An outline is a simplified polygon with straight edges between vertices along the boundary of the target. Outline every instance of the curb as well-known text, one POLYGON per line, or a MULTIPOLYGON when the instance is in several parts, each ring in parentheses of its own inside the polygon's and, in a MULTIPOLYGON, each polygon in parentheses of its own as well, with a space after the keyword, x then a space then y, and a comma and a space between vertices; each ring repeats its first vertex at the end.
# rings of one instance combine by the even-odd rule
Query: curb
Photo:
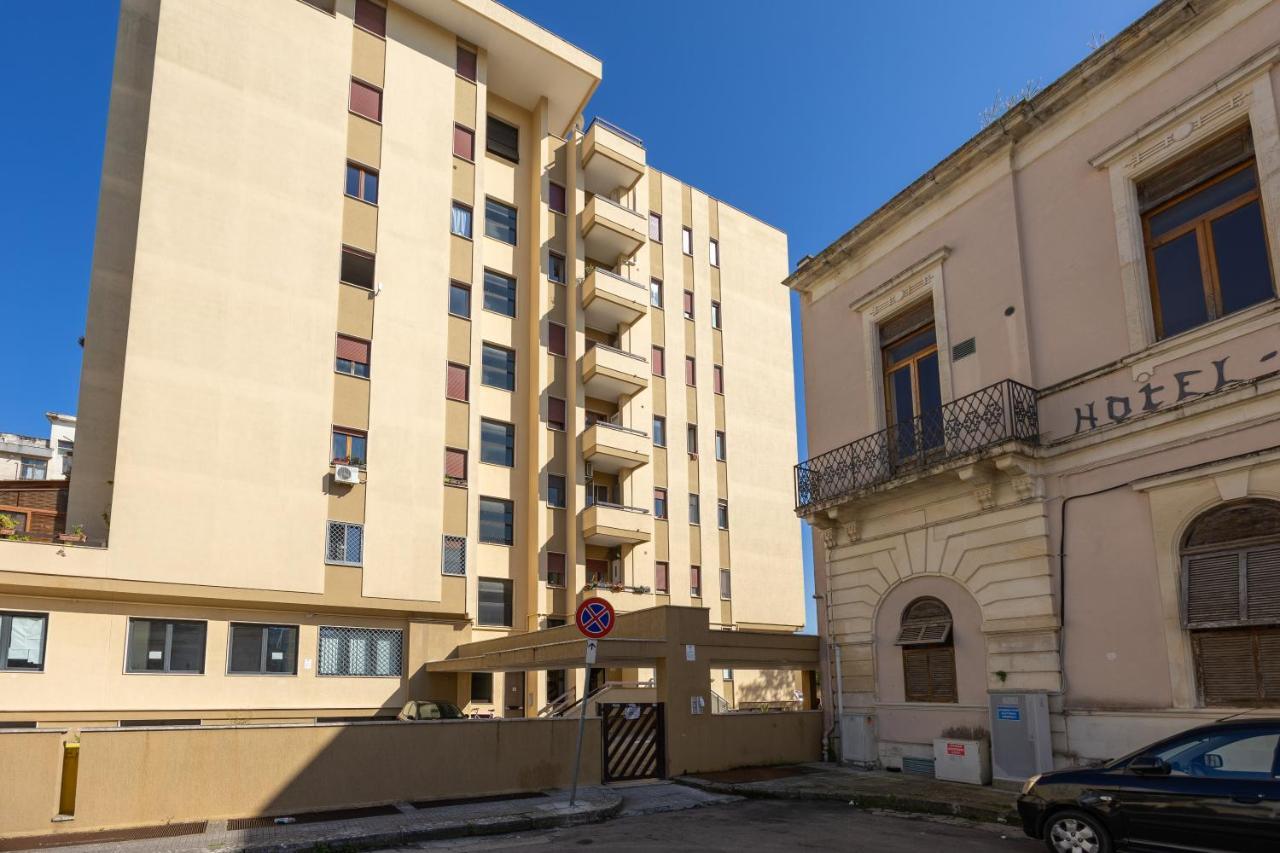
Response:
POLYGON ((803 800, 839 802, 865 809, 881 809, 906 813, 949 816, 1005 826, 1020 826, 1020 819, 1014 807, 1005 810, 892 794, 804 790, 777 790, 714 782, 688 777, 680 777, 670 781, 705 791, 757 799, 803 800))

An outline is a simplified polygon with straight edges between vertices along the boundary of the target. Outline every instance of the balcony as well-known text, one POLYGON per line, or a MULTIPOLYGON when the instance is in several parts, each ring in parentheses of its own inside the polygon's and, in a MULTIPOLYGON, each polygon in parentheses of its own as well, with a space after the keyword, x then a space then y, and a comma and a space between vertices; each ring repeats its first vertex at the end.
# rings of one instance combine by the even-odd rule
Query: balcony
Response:
POLYGON ((612 547, 624 545, 633 545, 650 541, 653 534, 653 520, 648 510, 607 503, 595 503, 582 511, 581 516, 584 541, 588 544, 612 547))
POLYGON ((583 436, 583 456, 598 471, 615 474, 649 463, 651 443, 647 433, 602 421, 598 421, 586 430, 583 436))
POLYGON ((586 325, 599 329, 612 329, 630 325, 646 315, 649 307, 649 291, 643 284, 624 278, 597 266, 590 271, 583 283, 582 296, 586 325))
POLYGON ((588 192, 610 194, 618 190, 630 190, 644 176, 646 157, 643 142, 637 137, 598 117, 593 120, 584 137, 582 147, 582 157, 585 187, 588 192))
POLYGON ((1033 446, 1038 445, 1037 391, 1013 380, 1005 380, 885 429, 828 452, 795 466, 796 513, 805 514, 821 507, 860 496, 895 480, 959 466, 959 462, 1012 442, 1033 446))
POLYGON ((596 344, 586 351, 582 359, 582 380, 586 394, 600 399, 613 400, 631 396, 645 389, 649 382, 649 367, 647 359, 603 344, 596 344))
POLYGON ((647 240, 647 221, 639 212, 623 206, 601 195, 593 195, 582 212, 582 229, 586 252, 588 256, 609 262, 634 255, 647 240))

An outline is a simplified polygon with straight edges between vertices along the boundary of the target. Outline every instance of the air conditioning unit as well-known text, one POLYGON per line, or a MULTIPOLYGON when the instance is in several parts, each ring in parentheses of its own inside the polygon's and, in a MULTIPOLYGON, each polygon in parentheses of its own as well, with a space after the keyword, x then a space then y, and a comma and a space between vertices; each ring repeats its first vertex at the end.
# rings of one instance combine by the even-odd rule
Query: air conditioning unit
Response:
POLYGON ((358 484, 360 480, 358 467, 350 465, 337 465, 335 469, 334 478, 336 482, 344 484, 358 484))

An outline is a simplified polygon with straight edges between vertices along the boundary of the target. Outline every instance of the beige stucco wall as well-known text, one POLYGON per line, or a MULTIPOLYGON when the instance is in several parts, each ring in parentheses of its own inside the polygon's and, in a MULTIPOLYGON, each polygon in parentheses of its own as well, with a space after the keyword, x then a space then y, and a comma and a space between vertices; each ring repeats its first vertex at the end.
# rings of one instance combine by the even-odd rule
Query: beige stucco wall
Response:
POLYGON ((0 771, 9 782, 0 804, 0 835, 34 834, 48 831, 50 821, 58 812, 58 801, 62 771, 64 731, 59 730, 5 729, 0 722, 0 771))

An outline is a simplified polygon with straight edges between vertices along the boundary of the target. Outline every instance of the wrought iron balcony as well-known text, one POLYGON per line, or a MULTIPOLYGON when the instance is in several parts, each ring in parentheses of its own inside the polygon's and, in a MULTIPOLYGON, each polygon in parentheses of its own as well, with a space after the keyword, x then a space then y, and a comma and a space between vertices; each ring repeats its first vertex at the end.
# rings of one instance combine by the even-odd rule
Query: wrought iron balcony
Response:
POLYGON ((795 466, 796 511, 844 499, 907 475, 919 472, 1013 441, 1034 445, 1039 444, 1037 390, 1012 380, 1002 381, 963 397, 808 460, 795 466))

